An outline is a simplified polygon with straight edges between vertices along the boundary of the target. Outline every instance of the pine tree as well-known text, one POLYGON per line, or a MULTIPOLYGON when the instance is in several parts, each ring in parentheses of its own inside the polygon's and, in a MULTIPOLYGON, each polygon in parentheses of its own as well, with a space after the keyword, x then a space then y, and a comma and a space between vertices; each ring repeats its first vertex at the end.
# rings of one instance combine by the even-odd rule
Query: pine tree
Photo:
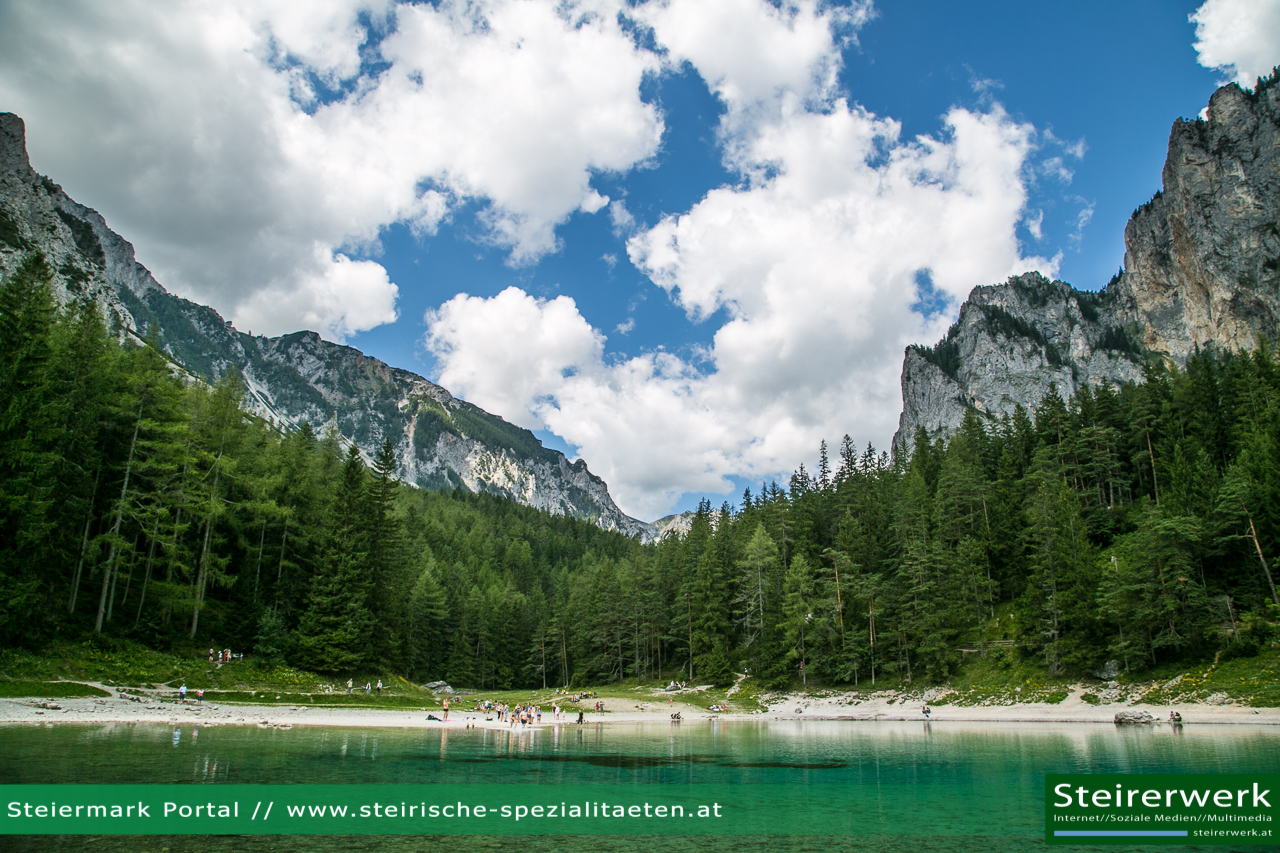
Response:
POLYGON ((329 519, 327 540, 323 550, 318 571, 311 588, 308 607, 297 629, 297 659, 316 671, 331 673, 349 672, 370 662, 371 615, 368 608, 370 593, 369 554, 369 534, 366 508, 363 504, 366 473, 357 449, 353 445, 347 455, 329 519))
POLYGON ((771 595, 779 568, 778 549, 766 531, 764 523, 760 521, 744 549, 742 557, 738 562, 740 594, 735 601, 735 618, 738 627, 739 647, 750 663, 750 668, 757 672, 762 669, 761 655, 769 640, 765 635, 768 609, 777 606, 771 595))
POLYGON ((50 283, 53 273, 41 252, 26 255, 15 272, 0 287, 0 437, 0 638, 9 644, 44 620, 36 610, 43 597, 42 589, 49 581, 40 570, 50 530, 50 481, 54 463, 55 424, 50 420, 48 376, 55 308, 50 283))
POLYGON ((371 615, 374 621, 372 642, 374 659, 391 666, 400 666, 405 658, 404 604, 408 590, 407 563, 399 533, 400 525, 395 515, 395 503, 399 484, 395 474, 396 462, 393 444, 388 436, 384 441, 375 461, 368 486, 369 577, 371 615))
POLYGON ((1028 501, 1027 547, 1030 558, 1031 574, 1021 599, 1020 620, 1024 642, 1043 653, 1049 673, 1056 675, 1071 669, 1088 669, 1102 652, 1097 644, 1096 627, 1097 574, 1091 546, 1075 494, 1055 467, 1059 448, 1047 447, 1039 455, 1028 501))
POLYGON ((786 659, 795 664, 803 684, 807 686, 808 673, 810 624, 814 618, 814 612, 817 601, 816 579, 813 565, 802 555, 797 555, 785 574, 783 606, 784 619, 783 628, 787 648, 786 659))

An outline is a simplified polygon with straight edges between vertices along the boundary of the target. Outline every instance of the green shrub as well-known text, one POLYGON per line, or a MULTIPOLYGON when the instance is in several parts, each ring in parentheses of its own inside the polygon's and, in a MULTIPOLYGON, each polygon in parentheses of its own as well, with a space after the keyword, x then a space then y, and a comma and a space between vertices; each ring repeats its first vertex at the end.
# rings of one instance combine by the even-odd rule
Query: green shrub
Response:
POLYGON ((0 681, 0 698, 21 698, 25 697, 60 698, 109 697, 110 693, 90 685, 73 682, 5 681, 0 681))

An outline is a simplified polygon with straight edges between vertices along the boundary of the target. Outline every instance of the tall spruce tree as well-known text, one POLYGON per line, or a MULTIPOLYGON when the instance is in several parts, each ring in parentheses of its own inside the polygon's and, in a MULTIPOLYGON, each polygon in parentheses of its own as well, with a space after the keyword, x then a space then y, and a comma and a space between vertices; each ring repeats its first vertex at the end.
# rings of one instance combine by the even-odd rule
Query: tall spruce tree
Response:
POLYGON ((357 448, 353 445, 347 455, 329 517, 326 540, 311 589, 307 608, 297 629, 297 660, 319 672, 346 673, 371 663, 370 642, 374 623, 369 608, 370 588, 369 556, 370 550, 367 508, 364 504, 366 473, 357 448))

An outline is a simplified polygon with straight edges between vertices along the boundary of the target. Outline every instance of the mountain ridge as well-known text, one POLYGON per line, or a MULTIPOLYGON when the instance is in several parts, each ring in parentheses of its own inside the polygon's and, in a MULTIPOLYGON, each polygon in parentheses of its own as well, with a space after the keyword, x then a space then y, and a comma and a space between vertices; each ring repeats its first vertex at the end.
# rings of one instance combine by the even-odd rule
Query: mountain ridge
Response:
POLYGON ((919 427, 933 437, 953 432, 970 409, 991 419, 1012 413, 1016 405, 1030 410, 1054 387, 1065 398, 1084 386, 1141 381, 1146 360, 1155 356, 1180 366, 1198 349, 1251 350, 1261 338, 1277 340, 1280 323, 1280 74, 1273 74, 1248 91, 1233 83, 1215 91, 1202 118, 1174 121, 1160 191, 1136 210, 1126 225, 1124 266, 1100 292, 1083 291, 1033 272, 972 289, 947 335, 934 346, 911 345, 906 349, 901 377, 903 408, 893 447, 907 448, 919 427))
POLYGON ((54 294, 61 305, 80 299, 95 300, 115 333, 139 339, 154 328, 167 355, 184 370, 209 382, 234 369, 244 378, 245 408, 284 427, 331 424, 369 458, 389 436, 395 449, 398 476, 406 483, 433 489, 462 488, 506 496, 528 506, 579 518, 649 541, 658 535, 654 526, 626 515, 614 503, 606 485, 581 459, 571 463, 561 452, 546 447, 531 433, 456 397, 444 388, 408 370, 393 367, 354 348, 326 341, 313 331, 300 331, 272 338, 240 332, 212 308, 169 293, 137 259, 132 245, 108 226, 102 214, 71 199, 56 183, 32 170, 25 146, 25 125, 17 115, 0 112, 0 276, 12 273, 27 251, 41 249, 55 271, 54 294))

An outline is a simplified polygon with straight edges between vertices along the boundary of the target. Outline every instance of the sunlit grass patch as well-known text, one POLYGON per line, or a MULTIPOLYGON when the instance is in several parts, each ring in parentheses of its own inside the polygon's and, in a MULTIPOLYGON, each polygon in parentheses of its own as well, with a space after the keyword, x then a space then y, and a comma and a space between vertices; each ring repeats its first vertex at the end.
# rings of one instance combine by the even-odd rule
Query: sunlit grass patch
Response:
POLYGON ((109 697, 110 693, 93 686, 76 682, 58 681, 51 682, 39 681, 0 681, 0 698, 68 698, 109 697))

